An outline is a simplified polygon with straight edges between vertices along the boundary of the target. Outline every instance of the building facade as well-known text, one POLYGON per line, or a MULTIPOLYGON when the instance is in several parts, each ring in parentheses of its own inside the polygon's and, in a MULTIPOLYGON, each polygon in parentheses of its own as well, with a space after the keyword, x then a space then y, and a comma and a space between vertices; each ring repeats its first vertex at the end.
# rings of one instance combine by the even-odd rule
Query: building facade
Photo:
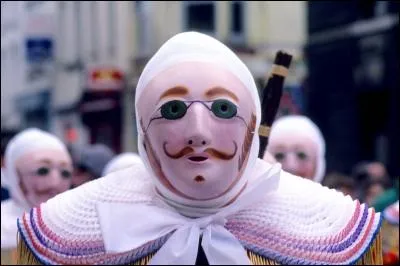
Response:
POLYGON ((398 103, 399 95, 399 63, 398 59, 399 35, 399 3, 395 1, 353 1, 347 2, 325 1, 323 2, 308 2, 308 43, 306 47, 306 52, 309 62, 309 83, 307 113, 319 126, 326 139, 327 161, 327 171, 334 170, 350 174, 354 165, 361 161, 379 161, 385 164, 393 177, 399 176, 400 172, 399 163, 400 157, 399 148, 399 107, 398 103))
MULTIPOLYGON (((283 49, 294 55, 293 69, 295 70, 287 81, 287 84, 298 84, 304 76, 305 69, 302 54, 304 44, 306 40, 306 16, 305 3, 296 1, 282 2, 274 1, 153 1, 134 1, 134 12, 132 24, 136 35, 132 61, 129 86, 132 95, 141 72, 146 63, 162 44, 171 37, 180 32, 193 30, 208 34, 218 39, 234 50, 249 68, 256 80, 259 88, 262 88, 273 61, 276 51, 283 49)), ((131 143, 130 146, 136 147, 136 143, 131 143)))
POLYGON ((107 145, 117 152, 123 151, 125 146, 123 137, 124 127, 123 123, 125 83, 126 75, 129 71, 129 63, 131 58, 133 33, 131 29, 132 2, 118 1, 80 1, 76 2, 62 1, 57 3, 58 32, 57 37, 57 59, 58 69, 56 77, 56 88, 52 103, 54 111, 54 131, 72 145, 79 145, 87 143, 102 143, 107 145), (118 80, 114 80, 114 73, 118 74, 118 80), (73 129, 75 134, 68 134, 73 129))
POLYGON ((1 125, 2 131, 5 130, 20 128, 22 118, 15 103, 15 98, 25 90, 26 85, 25 72, 26 64, 24 54, 24 6, 22 1, 17 1, 12 3, 5 1, 1 3, 1 88, 1 125))
MULTIPOLYGON (((23 17, 25 27, 20 42, 22 63, 21 74, 26 76, 19 81, 24 82, 17 91, 11 87, 2 90, 2 104, 4 91, 15 99, 5 112, 13 115, 21 127, 36 126, 49 130, 71 145, 80 146, 87 143, 101 142, 113 148, 116 152, 136 150, 136 125, 134 115, 134 93, 138 77, 147 61, 167 39, 180 32, 194 30, 212 35, 232 48, 248 66, 261 88, 270 69, 275 52, 279 49, 284 49, 295 55, 295 61, 302 61, 302 47, 305 40, 305 16, 304 3, 300 2, 212 1, 55 1, 19 1, 24 14, 16 17, 23 17), (41 53, 34 53, 39 49, 41 53)), ((298 70, 302 67, 293 67, 298 70)))

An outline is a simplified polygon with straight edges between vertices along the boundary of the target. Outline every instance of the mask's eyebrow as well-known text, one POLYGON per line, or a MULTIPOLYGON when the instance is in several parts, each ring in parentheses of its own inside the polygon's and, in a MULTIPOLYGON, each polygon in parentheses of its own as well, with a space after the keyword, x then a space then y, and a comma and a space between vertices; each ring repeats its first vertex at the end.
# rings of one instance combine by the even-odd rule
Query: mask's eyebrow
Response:
POLYGON ((174 96, 183 96, 188 94, 189 92, 190 91, 186 88, 182 86, 176 86, 172 88, 171 88, 166 91, 160 96, 160 100, 167 97, 174 96))
POLYGON ((232 92, 222 87, 218 86, 216 87, 214 87, 205 92, 205 96, 208 98, 212 98, 216 96, 223 95, 229 96, 230 97, 237 102, 239 102, 239 100, 237 96, 232 92))
POLYGON ((51 160, 46 159, 42 159, 38 161, 38 163, 51 164, 51 160))

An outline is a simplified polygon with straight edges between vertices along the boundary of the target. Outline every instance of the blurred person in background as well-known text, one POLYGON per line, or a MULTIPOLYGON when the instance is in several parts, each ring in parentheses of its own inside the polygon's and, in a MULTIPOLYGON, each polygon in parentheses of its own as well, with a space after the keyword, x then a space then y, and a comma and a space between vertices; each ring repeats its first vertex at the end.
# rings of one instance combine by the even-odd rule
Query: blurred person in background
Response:
MULTIPOLYGON (((373 206, 377 199, 381 196, 385 195, 385 191, 389 189, 391 185, 390 179, 387 173, 386 169, 382 163, 376 162, 361 162, 356 165, 353 170, 352 175, 354 179, 361 186, 358 186, 357 196, 361 201, 366 202, 369 206, 373 206)), ((382 211, 388 206, 398 200, 398 192, 396 197, 391 198, 382 206, 375 210, 377 211, 382 211)), ((389 193, 390 195, 394 193, 389 193)))
POLYGON ((298 115, 291 115, 278 118, 272 125, 267 151, 273 155, 278 162, 282 164, 283 170, 295 175, 312 180, 319 183, 322 181, 325 173, 325 141, 318 127, 307 117, 298 115))
POLYGON ((367 178, 372 181, 382 181, 386 183, 390 181, 386 168, 383 163, 374 161, 370 162, 364 161, 359 163, 354 166, 352 175, 357 179, 360 180, 366 178, 367 178))
POLYGON ((116 171, 126 168, 130 167, 136 164, 141 164, 142 162, 139 155, 135 153, 123 153, 116 156, 108 163, 104 169, 102 176, 105 176, 110 173, 116 171))
POLYGON ((389 188, 387 184, 388 183, 382 182, 384 181, 367 180, 366 183, 365 188, 363 201, 369 205, 369 206, 373 206, 373 204, 379 196, 383 195, 384 192, 389 188))
POLYGON ((322 183, 323 185, 333 189, 335 189, 341 192, 345 195, 348 195, 355 199, 355 185, 356 185, 352 177, 339 173, 335 172, 327 175, 324 179, 322 183))
POLYGON ((68 190, 71 184, 72 168, 72 161, 65 145, 57 138, 51 134, 40 130, 32 128, 21 132, 11 139, 6 148, 5 157, 5 167, 4 171, 7 178, 7 187, 9 190, 11 198, 1 203, 1 245, 2 253, 1 260, 2 264, 7 263, 15 263, 12 259, 12 254, 15 250, 17 244, 16 240, 17 232, 17 220, 25 211, 29 211, 33 207, 38 206, 58 194, 68 190))
POLYGON ((104 170, 106 165, 112 160, 115 155, 113 151, 110 148, 103 144, 93 144, 95 145, 90 145, 77 150, 74 153, 74 171, 72 179, 72 188, 77 187, 85 183, 98 178, 102 176, 104 170))

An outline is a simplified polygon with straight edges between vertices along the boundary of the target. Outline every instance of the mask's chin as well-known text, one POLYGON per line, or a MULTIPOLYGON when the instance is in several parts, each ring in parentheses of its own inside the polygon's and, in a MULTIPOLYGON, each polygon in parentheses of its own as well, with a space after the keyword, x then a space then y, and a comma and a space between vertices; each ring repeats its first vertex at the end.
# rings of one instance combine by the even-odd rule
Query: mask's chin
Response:
POLYGON ((224 174, 218 172, 225 172, 223 171, 216 171, 214 166, 202 171, 198 171, 191 169, 187 171, 182 170, 175 173, 168 173, 166 176, 173 189, 174 190, 180 193, 176 195, 183 195, 189 199, 202 201, 211 200, 218 198, 224 195, 232 188, 236 179, 231 176, 237 177, 239 173, 230 173, 233 171, 228 171, 224 174), (178 174, 182 172, 189 172, 188 176, 181 176, 178 174), (232 178, 221 178, 225 176, 228 176, 232 178), (170 178, 173 176, 175 178, 170 178))

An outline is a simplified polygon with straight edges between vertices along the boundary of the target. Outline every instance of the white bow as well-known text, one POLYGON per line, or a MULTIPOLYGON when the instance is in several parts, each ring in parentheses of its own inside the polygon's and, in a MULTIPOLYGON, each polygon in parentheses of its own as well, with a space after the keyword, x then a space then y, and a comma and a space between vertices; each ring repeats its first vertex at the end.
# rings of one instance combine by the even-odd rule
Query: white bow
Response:
POLYGON ((245 250, 237 238, 225 228, 226 217, 262 200, 267 193, 277 189, 279 183, 280 165, 273 167, 269 171, 265 172, 251 184, 247 186, 243 193, 230 205, 221 209, 218 213, 205 217, 194 219, 183 216, 173 209, 142 203, 129 204, 125 203, 98 203, 97 208, 106 252, 124 252, 135 249, 151 241, 159 238, 169 233, 174 232, 150 261, 150 265, 167 264, 194 265, 197 257, 199 237, 203 236, 201 244, 209 264, 250 264, 245 250))

